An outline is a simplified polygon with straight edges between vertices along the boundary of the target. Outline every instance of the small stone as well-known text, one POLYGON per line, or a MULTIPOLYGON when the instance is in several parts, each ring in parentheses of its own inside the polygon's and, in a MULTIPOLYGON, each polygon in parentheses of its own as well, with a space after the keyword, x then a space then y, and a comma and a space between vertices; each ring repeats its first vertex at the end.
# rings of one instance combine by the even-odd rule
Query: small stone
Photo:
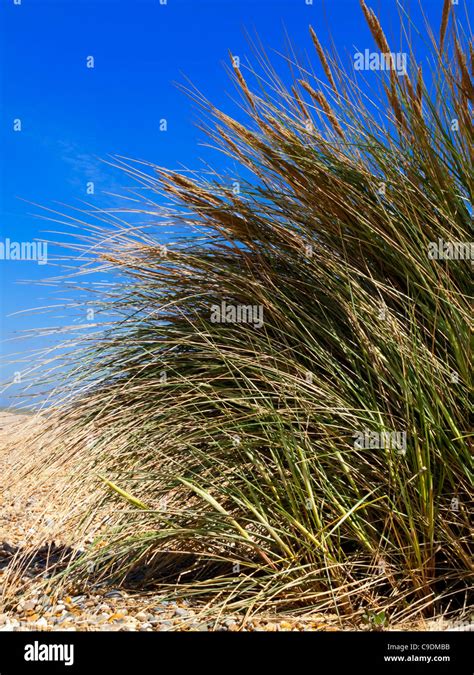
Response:
POLYGON ((109 622, 115 621, 119 621, 123 622, 125 621, 123 612, 115 612, 108 618, 109 622))
POLYGON ((48 623, 46 619, 47 618, 42 617, 36 621, 36 626, 39 628, 47 627, 48 623))
POLYGON ((174 614, 177 616, 189 617, 189 611, 185 609, 179 607, 175 609, 174 614))
POLYGON ((173 627, 173 622, 168 620, 164 620, 159 623, 159 629, 161 630, 165 630, 173 627))
POLYGON ((69 598, 69 602, 73 604, 82 603, 85 601, 86 597, 85 595, 79 595, 77 596, 73 596, 69 598))
POLYGON ((292 630, 293 626, 292 624, 287 621, 282 621, 280 624, 280 629, 285 630, 292 630))
POLYGON ((103 596, 106 598, 123 598, 124 596, 124 594, 119 590, 115 589, 108 592, 103 596))
POLYGON ((116 624, 112 624, 112 625, 103 626, 103 625, 98 628, 98 630, 103 631, 107 631, 117 632, 122 630, 121 626, 116 624))
POLYGON ((25 601, 22 604, 22 610, 25 611, 32 611, 36 608, 37 604, 37 600, 36 599, 33 599, 25 601))
POLYGON ((138 613, 135 616, 136 620, 140 621, 142 622, 147 621, 148 615, 144 612, 143 611, 138 613))
POLYGON ((28 615, 26 617, 26 621, 29 622, 35 622, 40 618, 38 614, 36 613, 28 613, 28 615))
POLYGON ((151 608, 151 611, 157 613, 161 613, 165 612, 168 608, 166 606, 160 605, 162 606, 156 606, 151 608))
POLYGON ((88 623, 92 625, 95 625, 103 622, 103 621, 100 617, 96 617, 92 616, 93 617, 89 617, 88 621, 83 620, 77 621, 76 620, 76 624, 80 625, 81 624, 86 624, 88 623))

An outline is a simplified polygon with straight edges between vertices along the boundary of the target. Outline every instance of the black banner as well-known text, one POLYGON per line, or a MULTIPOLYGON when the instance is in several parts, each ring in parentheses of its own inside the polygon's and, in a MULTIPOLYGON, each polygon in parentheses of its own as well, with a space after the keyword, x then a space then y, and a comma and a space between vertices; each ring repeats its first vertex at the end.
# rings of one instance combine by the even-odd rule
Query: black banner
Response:
POLYGON ((152 673, 175 668, 181 673, 189 669, 200 669, 225 671, 239 669, 244 672, 264 667, 267 674, 273 664, 288 664, 315 673, 345 672, 350 673, 451 673, 455 675, 473 675, 472 632, 324 632, 304 633, 290 632, 280 633, 248 632, 232 633, 164 632, 160 633, 112 632, 5 632, 0 635, 0 675, 12 675, 40 673, 86 674, 100 672, 105 675, 138 672, 144 669, 152 673))

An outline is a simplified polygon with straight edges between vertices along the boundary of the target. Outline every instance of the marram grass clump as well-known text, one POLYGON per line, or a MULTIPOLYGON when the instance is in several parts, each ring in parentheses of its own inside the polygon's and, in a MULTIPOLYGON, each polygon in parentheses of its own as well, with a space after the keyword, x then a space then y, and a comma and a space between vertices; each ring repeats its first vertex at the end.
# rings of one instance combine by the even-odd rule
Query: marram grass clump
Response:
MULTIPOLYGON (((147 203, 139 208, 167 226, 185 227, 193 233, 163 247, 158 228, 102 224, 102 237, 90 253, 111 283, 91 298, 91 306, 113 319, 75 346, 63 394, 51 415, 49 434, 54 430, 55 446, 50 462, 73 457, 79 466, 70 484, 71 496, 85 490, 97 495, 88 517, 108 515, 107 524, 83 555, 66 568, 66 580, 110 579, 208 598, 232 608, 294 610, 335 608, 342 617, 382 611, 394 620, 466 609, 471 582, 472 437, 468 406, 472 391, 472 261, 463 257, 433 255, 434 244, 469 243, 472 237, 473 53, 446 0, 440 36, 432 39, 433 78, 429 87, 413 53, 409 56, 407 73, 370 72, 370 93, 325 52, 312 29, 311 36, 326 79, 317 81, 302 65, 292 65, 293 85, 286 89, 270 62, 262 58, 265 75, 233 69, 248 122, 236 121, 190 91, 206 112, 209 138, 246 171, 237 188, 228 178, 206 179, 128 163, 124 169, 168 204, 160 207, 147 203)), ((362 1, 362 7, 379 51, 392 51, 377 18, 362 1)), ((89 227, 96 243, 99 226, 89 227)))

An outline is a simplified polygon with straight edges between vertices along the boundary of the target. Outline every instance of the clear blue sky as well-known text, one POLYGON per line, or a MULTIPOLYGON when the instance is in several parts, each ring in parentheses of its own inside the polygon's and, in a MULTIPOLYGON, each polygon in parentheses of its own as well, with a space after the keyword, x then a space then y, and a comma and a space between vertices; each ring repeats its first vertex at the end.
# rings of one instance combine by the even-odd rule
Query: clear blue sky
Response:
MULTIPOLYGON (((229 51, 240 57, 243 64, 252 57, 244 30, 258 34, 266 48, 285 52, 285 31, 300 54, 310 54, 318 73, 319 64, 313 54, 307 27, 312 23, 324 45, 332 38, 339 51, 346 54, 348 64, 356 49, 374 48, 357 0, 292 0, 170 0, 163 6, 159 0, 20 0, 0 0, 0 240, 31 241, 52 227, 32 214, 41 212, 26 201, 52 206, 55 201, 74 205, 84 199, 101 208, 112 204, 104 191, 118 192, 132 183, 128 177, 98 161, 115 154, 151 161, 164 167, 200 169, 203 158, 219 169, 226 169, 226 161, 216 153, 199 145, 204 138, 195 125, 199 115, 191 101, 175 86, 188 77, 214 104, 234 114, 233 91, 224 67, 229 51), (95 182, 95 195, 86 195, 86 182, 95 182), (167 118, 168 132, 159 132, 159 119, 167 118), (87 56, 94 56, 94 69, 85 67, 87 56), (21 119, 21 132, 13 130, 14 119, 21 119)), ((42 266, 33 261, 0 261, 1 303, 1 349, 4 355, 27 348, 27 344, 9 341, 19 330, 64 321, 59 315, 13 315, 29 308, 57 302, 57 290, 32 283, 58 273, 50 263, 42 266)), ((380 15, 395 51, 402 46, 395 0, 368 0, 368 4, 380 15)), ((443 0, 422 0, 423 9, 438 29, 443 0)), ((416 22, 421 26, 418 0, 404 3, 416 22)), ((19 368, 3 364, 1 382, 19 368)))

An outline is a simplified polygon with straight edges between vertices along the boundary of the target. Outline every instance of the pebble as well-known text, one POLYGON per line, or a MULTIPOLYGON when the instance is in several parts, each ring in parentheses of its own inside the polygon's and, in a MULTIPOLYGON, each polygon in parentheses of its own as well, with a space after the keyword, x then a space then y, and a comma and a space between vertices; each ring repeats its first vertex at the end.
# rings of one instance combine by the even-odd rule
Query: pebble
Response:
POLYGON ((9 632, 14 631, 19 627, 20 623, 17 619, 8 619, 7 617, 7 620, 4 626, 0 626, 0 631, 3 632, 9 632))
POLYGON ((79 596, 74 596, 70 598, 70 602, 73 604, 83 603, 86 599, 86 596, 84 595, 77 595, 79 596))
POLYGON ((52 607, 51 609, 51 613, 56 614, 63 612, 65 609, 65 605, 61 604, 57 604, 57 605, 52 607))
POLYGON ((103 596, 106 598, 123 598, 124 596, 123 592, 122 592, 119 590, 115 589, 108 592, 103 596))

